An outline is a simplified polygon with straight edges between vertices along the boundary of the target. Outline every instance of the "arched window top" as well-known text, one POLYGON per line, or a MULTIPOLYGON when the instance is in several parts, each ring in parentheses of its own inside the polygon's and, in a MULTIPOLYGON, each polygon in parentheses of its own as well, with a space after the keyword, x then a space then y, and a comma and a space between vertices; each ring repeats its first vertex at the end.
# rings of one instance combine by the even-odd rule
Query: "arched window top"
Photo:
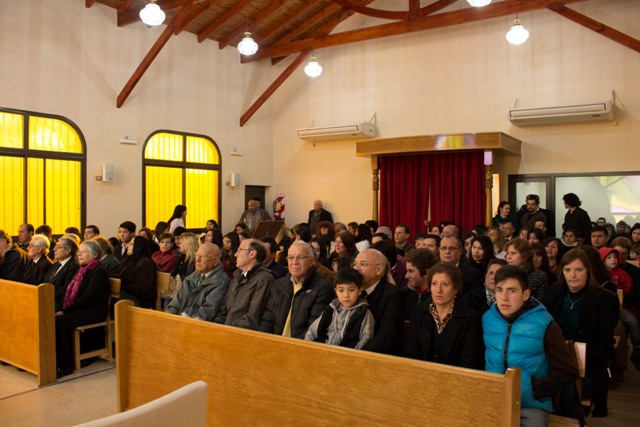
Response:
POLYGON ((213 165, 218 165, 220 162, 220 157, 218 149, 211 139, 203 136, 187 135, 182 133, 162 132, 157 132, 150 137, 145 146, 144 155, 145 159, 206 164, 213 165))
POLYGON ((47 117, 29 113, 15 113, 8 111, 0 111, 0 148, 23 149, 55 152, 61 153, 84 154, 85 150, 82 137, 78 129, 67 120, 53 116, 47 117), (24 134, 25 122, 28 121, 28 136, 25 142, 24 134))

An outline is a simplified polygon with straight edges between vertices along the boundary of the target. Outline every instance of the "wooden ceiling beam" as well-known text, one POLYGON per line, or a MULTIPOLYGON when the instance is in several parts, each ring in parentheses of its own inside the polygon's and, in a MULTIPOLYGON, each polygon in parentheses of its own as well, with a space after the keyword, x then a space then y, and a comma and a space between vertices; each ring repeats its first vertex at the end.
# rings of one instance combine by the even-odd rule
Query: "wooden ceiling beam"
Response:
POLYGON ((438 0, 438 1, 423 7, 418 11, 418 16, 423 17, 432 14, 449 6, 458 1, 459 0, 438 0))
POLYGON ((314 7, 314 2, 310 2, 302 7, 298 9, 293 13, 285 16, 285 18, 281 20, 277 23, 270 26, 270 27, 267 31, 260 34, 256 37, 254 37, 255 41, 259 44, 274 34, 286 27, 287 25, 306 13, 314 7))
POLYGON ((234 4, 234 5, 212 22, 197 35, 198 42, 201 43, 209 37, 219 26, 223 24, 229 19, 241 13, 241 12, 250 2, 250 0, 240 0, 234 4))
POLYGON ((570 9, 563 5, 552 5, 549 9, 568 19, 593 31, 622 45, 635 51, 640 53, 640 40, 634 38, 591 18, 571 9, 570 9))
POLYGON ((241 117, 239 122, 241 128, 269 98, 286 80, 304 61, 311 53, 311 49, 301 52, 292 62, 275 80, 267 89, 251 106, 241 117))
POLYGON ((365 41, 380 38, 475 22, 520 13, 549 8, 553 5, 583 2, 587 0, 530 0, 526 2, 512 1, 505 1, 491 4, 482 8, 469 8, 417 18, 411 21, 404 21, 378 25, 362 29, 352 30, 320 37, 311 38, 262 49, 256 54, 248 58, 242 58, 243 63, 256 61, 269 58, 284 56, 308 49, 318 49, 365 41))
MULTIPOLYGON (((388 10, 372 8, 366 6, 355 4, 349 0, 331 0, 335 3, 348 9, 352 10, 357 13, 368 16, 377 18, 393 20, 408 20, 409 18, 410 12, 388 10)), ((410 0, 411 3, 415 0, 410 0)))
POLYGON ((249 28, 253 27, 257 22, 261 22, 265 19, 281 6, 287 0, 282 0, 278 1, 271 1, 267 7, 259 11, 257 15, 253 18, 249 20, 248 24, 239 26, 232 31, 223 39, 219 43, 219 49, 223 49, 230 44, 239 37, 249 28))
POLYGON ((85 7, 88 8, 89 8, 95 4, 96 0, 85 0, 85 7))
MULTIPOLYGON (((139 13, 146 5, 146 3, 138 3, 122 11, 118 10, 117 17, 117 26, 120 27, 126 26, 140 21, 139 13)), ((158 0, 157 3, 166 14, 170 10, 190 4, 197 0, 158 0)))
POLYGON ((125 0, 117 7, 117 11, 120 12, 122 12, 128 9, 132 6, 134 0, 125 0))
POLYGON ((184 18, 188 17, 193 5, 189 4, 181 8, 170 23, 165 28, 159 37, 134 72, 118 96, 116 105, 119 109, 124 103, 151 64, 171 37, 176 29, 186 26, 189 22, 184 18))
POLYGON ((295 30, 289 33, 284 34, 281 38, 273 43, 273 45, 282 43, 287 42, 294 39, 305 32, 310 28, 314 26, 331 15, 341 10, 342 8, 340 5, 332 4, 313 16, 313 17, 307 20, 301 25, 295 28, 295 30))

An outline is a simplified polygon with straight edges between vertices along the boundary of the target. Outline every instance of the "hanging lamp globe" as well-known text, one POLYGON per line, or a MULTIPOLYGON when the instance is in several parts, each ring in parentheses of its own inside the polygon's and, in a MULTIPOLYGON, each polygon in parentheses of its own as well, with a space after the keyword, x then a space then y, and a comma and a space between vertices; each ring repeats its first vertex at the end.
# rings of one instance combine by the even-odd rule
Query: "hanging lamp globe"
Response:
POLYGON ((245 32, 243 38, 237 47, 239 52, 243 55, 247 56, 251 56, 257 52, 259 47, 252 37, 250 32, 245 32))
POLYGON ((149 26, 157 26, 163 23, 166 17, 166 15, 162 9, 156 4, 156 0, 150 0, 150 2, 140 11, 139 15, 143 23, 149 26))
POLYGON ((304 71, 306 75, 312 78, 318 77, 322 73, 323 69, 321 65, 317 62, 316 56, 312 56, 310 59, 309 63, 305 66, 304 71))
POLYGON ((516 18, 514 21, 514 25, 511 28, 506 34, 506 38, 509 43, 515 45, 519 45, 527 41, 529 37, 529 32, 521 25, 520 20, 516 18))

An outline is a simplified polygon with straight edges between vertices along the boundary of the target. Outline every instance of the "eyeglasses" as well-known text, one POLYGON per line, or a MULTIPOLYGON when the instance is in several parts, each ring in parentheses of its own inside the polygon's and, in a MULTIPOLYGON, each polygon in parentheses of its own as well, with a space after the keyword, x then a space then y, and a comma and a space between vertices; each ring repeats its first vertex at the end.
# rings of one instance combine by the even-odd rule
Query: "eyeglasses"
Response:
POLYGON ((68 249, 68 248, 64 246, 56 245, 54 248, 54 250, 57 250, 68 249))
POLYGON ((288 263, 289 262, 302 262, 303 260, 311 258, 310 256, 287 256, 288 263))
POLYGON ((356 267, 365 268, 371 266, 377 266, 382 264, 373 263, 369 263, 362 261, 360 262, 353 262, 351 265, 352 268, 358 268, 356 267))
POLYGON ((441 246, 440 249, 440 251, 446 252, 449 251, 453 251, 458 250, 461 248, 458 246, 453 246, 449 247, 445 246, 441 246))
POLYGON ((195 260, 210 259, 214 259, 217 257, 213 256, 209 256, 201 255, 196 254, 195 258, 197 259, 195 260))

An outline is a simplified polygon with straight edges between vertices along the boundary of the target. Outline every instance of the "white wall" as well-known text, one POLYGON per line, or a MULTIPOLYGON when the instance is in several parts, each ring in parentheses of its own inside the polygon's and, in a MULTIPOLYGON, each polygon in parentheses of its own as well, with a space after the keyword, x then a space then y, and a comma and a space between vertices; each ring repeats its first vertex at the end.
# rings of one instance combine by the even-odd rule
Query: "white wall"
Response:
MULTIPOLYGON (((502 194, 506 196, 506 175, 510 173, 535 173, 639 170, 635 155, 626 155, 640 137, 640 54, 547 10, 519 15, 531 35, 528 42, 520 46, 509 45, 504 38, 513 21, 513 16, 316 51, 316 55, 325 72, 315 80, 306 79, 301 71, 279 90, 274 101, 274 157, 276 176, 274 190, 287 193, 287 221, 293 223, 304 220, 314 198, 319 197, 332 207, 337 221, 363 221, 371 217, 371 174, 368 159, 355 158, 355 142, 313 144, 296 138, 294 129, 312 124, 319 126, 367 121, 375 112, 382 137, 468 132, 501 131, 523 140, 522 156, 503 159, 500 164, 503 185, 502 194), (565 103, 600 101, 608 99, 613 88, 616 92, 617 123, 529 128, 514 128, 507 119, 507 111, 517 99, 519 106, 561 105, 565 103)), ((569 6, 639 39, 640 6, 636 0, 593 0, 569 6)), ((398 2, 379 2, 372 5, 383 8, 398 2)))

